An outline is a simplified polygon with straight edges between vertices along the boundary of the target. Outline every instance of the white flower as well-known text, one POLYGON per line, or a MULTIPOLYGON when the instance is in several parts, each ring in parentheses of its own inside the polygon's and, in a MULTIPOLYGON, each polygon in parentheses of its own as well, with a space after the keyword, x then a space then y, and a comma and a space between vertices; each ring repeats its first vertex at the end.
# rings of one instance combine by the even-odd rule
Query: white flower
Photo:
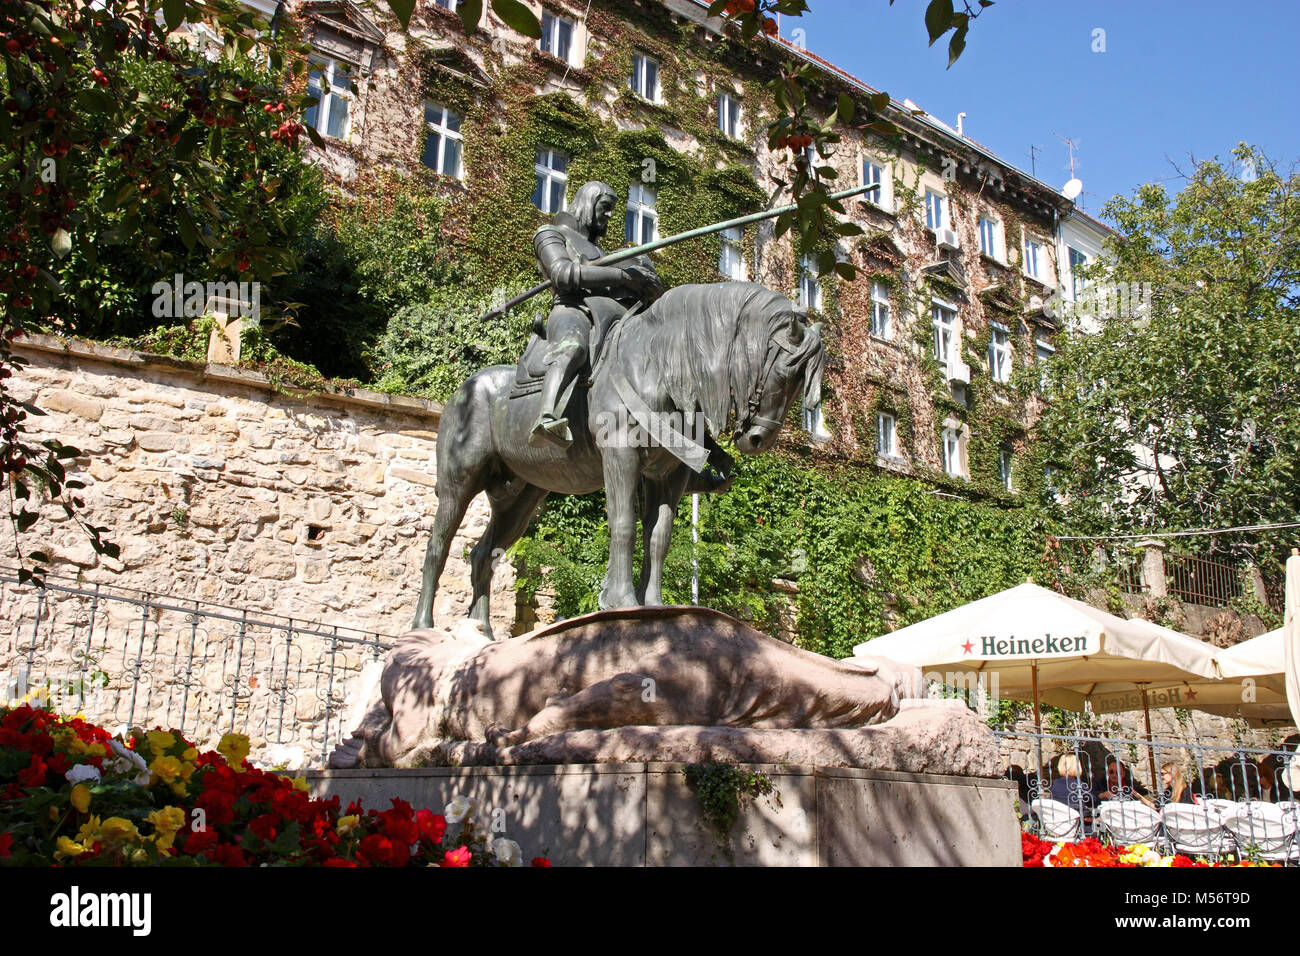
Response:
POLYGON ((65 779, 70 783, 74 785, 87 782, 99 782, 101 779, 101 773, 97 768, 89 764, 77 764, 65 773, 65 779))
POLYGON ((447 804, 444 811, 444 816, 449 824, 460 824, 471 814, 474 808, 473 801, 457 793, 447 804))
POLYGON ((522 850, 517 842, 500 837, 491 844, 492 852, 498 861, 508 867, 522 867, 522 850))
POLYGON ((125 775, 134 774, 131 781, 141 786, 147 786, 151 779, 151 774, 143 758, 137 753, 131 750, 115 739, 108 741, 116 757, 112 760, 105 763, 105 768, 113 773, 125 775))

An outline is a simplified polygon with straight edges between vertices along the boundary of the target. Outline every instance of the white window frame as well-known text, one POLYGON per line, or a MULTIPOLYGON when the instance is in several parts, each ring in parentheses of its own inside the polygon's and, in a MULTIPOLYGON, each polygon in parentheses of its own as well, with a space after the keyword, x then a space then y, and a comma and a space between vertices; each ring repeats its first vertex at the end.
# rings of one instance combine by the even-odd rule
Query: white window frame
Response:
POLYGON ((458 0, 435 0, 435 5, 451 12, 456 12, 458 5, 458 0))
POLYGON ((635 246, 647 241, 655 241, 658 237, 658 218, 656 208, 657 195, 654 189, 634 181, 630 186, 625 219, 625 238, 635 246), (650 240, 644 238, 645 222, 651 222, 650 240), (632 236, 628 236, 629 226, 635 223, 635 230, 632 236))
POLYGON ((744 125, 743 105, 740 99, 735 93, 728 90, 720 90, 717 99, 718 119, 718 128, 723 135, 733 139, 741 139, 743 135, 744 125))
POLYGON ((989 369, 990 378, 995 382, 1004 383, 1010 381, 1012 366, 1012 357, 1010 331, 1007 327, 997 323, 992 323, 988 353, 989 369))
POLYGON ((941 436, 941 444, 940 448, 941 464, 944 473, 952 477, 965 477, 961 464, 961 428, 956 426, 944 427, 941 436))
POLYGON ((825 427, 822 407, 819 405, 814 411, 802 410, 802 418, 804 428, 811 438, 819 442, 828 440, 833 437, 825 427))
POLYGON ((1055 353, 1055 348, 1049 343, 1043 340, 1035 339, 1035 360, 1039 370, 1039 390, 1043 391, 1045 387, 1046 364, 1055 353))
POLYGON ((816 266, 816 258, 811 254, 803 254, 799 260, 799 276, 798 297, 799 303, 805 310, 820 311, 822 303, 822 294, 816 266))
POLYGON ((932 325, 934 332, 934 359, 947 368, 953 365, 959 341, 959 331, 957 325, 958 312, 955 305, 938 299, 932 299, 931 310, 932 325), (941 343, 946 343, 946 350, 941 348, 941 343), (942 314, 948 320, 941 319, 942 314))
POLYGON ((1066 258, 1070 276, 1070 295, 1072 301, 1078 301, 1086 290, 1085 280, 1077 274, 1076 267, 1086 267, 1091 260, 1085 252, 1074 247, 1066 245, 1067 254, 1066 258), (1075 255, 1079 256, 1081 260, 1077 265, 1074 259, 1075 255))
POLYGON ((542 35, 538 41, 538 49, 566 62, 572 64, 577 28, 574 21, 544 9, 540 18, 542 35), (564 26, 568 28, 568 48, 562 55, 557 51, 564 26))
POLYGON ((1026 235, 1023 241, 1023 264, 1024 272, 1027 276, 1040 282, 1044 281, 1042 276, 1043 270, 1042 256, 1044 244, 1036 238, 1026 235))
POLYGON ((871 306, 870 329, 872 335, 887 341, 893 339, 893 318, 889 287, 883 283, 873 281, 871 291, 871 306))
MULTIPOLYGON (((541 189, 542 204, 533 203, 544 213, 553 214, 567 210, 567 188, 568 180, 567 167, 572 158, 560 150, 549 147, 539 147, 535 170, 537 181, 541 189), (559 207, 554 209, 550 208, 553 191, 552 187, 557 184, 562 187, 559 207), (557 157, 562 157, 565 169, 561 170, 556 168, 554 164, 557 157)), ((539 190, 535 189, 535 198, 539 190)))
POLYGON ((892 211, 892 179, 889 173, 889 167, 872 155, 863 155, 860 166, 861 185, 868 185, 868 166, 875 171, 877 178, 877 188, 871 192, 863 193, 863 199, 875 206, 887 212, 892 211))
POLYGON ((891 413, 885 412, 877 412, 877 454, 882 457, 893 459, 899 459, 897 435, 897 417, 891 413))
POLYGON ((999 448, 999 476, 1001 483, 1005 490, 1009 491, 1013 491, 1013 450, 1004 446, 999 448))
POLYGON ((1001 222, 997 218, 987 215, 980 215, 978 222, 978 229, 980 249, 982 254, 999 262, 1006 261, 1002 249, 1003 243, 1001 222), (990 224, 986 236, 985 223, 990 224))
POLYGON ((642 53, 635 53, 633 57, 633 69, 629 82, 629 88, 636 94, 649 102, 656 103, 661 102, 660 95, 661 86, 660 79, 662 64, 654 58, 642 53), (647 90, 648 83, 646 66, 651 63, 655 64, 653 89, 647 90))
POLYGON ((435 133, 441 137, 436 166, 430 166, 422 161, 422 165, 434 171, 458 180, 463 179, 464 163, 464 142, 460 129, 452 130, 448 124, 448 118, 454 116, 458 119, 457 127, 463 119, 443 105, 430 100, 425 100, 425 120, 426 152, 428 136, 435 133), (453 171, 448 171, 446 157, 448 140, 460 143, 457 153, 457 168, 453 171), (427 117, 430 108, 441 111, 440 117, 434 122, 427 117))
POLYGON ((747 275, 743 244, 743 231, 739 228, 730 228, 722 231, 720 235, 721 247, 718 269, 719 273, 732 281, 745 281, 747 275))
POLYGON ((948 208, 948 198, 946 193, 927 188, 925 192, 924 214, 926 227, 936 234, 943 229, 948 227, 951 217, 948 208))
POLYGON ((323 136, 346 142, 350 134, 352 110, 355 99, 350 80, 356 69, 354 65, 323 54, 312 54, 309 59, 308 95, 312 93, 311 74, 317 74, 322 78, 318 85, 318 103, 314 108, 316 122, 312 126, 323 136), (341 101, 346 105, 342 132, 337 136, 326 132, 337 101, 341 101), (335 81, 340 73, 348 77, 350 81, 340 88, 335 81), (312 66, 320 68, 313 70, 312 66))

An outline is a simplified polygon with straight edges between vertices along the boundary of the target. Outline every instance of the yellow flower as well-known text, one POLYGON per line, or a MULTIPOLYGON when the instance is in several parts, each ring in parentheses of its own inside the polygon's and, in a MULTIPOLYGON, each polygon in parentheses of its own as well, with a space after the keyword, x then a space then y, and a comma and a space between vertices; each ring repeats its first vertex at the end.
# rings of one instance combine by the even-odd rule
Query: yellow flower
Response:
POLYGON ((181 759, 185 761, 194 761, 198 755, 198 751, 193 747, 188 747, 181 755, 181 759))
POLYGON ((176 738, 170 732, 159 730, 148 731, 146 735, 153 753, 159 756, 176 744, 176 738))
POLYGON ((170 805, 147 815, 146 821, 155 827, 155 841, 160 850, 167 850, 172 846, 176 833, 186 825, 185 811, 178 807, 170 805))
POLYGON ((309 786, 305 777, 299 776, 300 777, 291 778, 291 782, 295 789, 304 792, 309 792, 309 786))
POLYGON ((167 784, 173 784, 181 775, 181 763, 177 758, 169 756, 159 756, 147 768, 155 775, 155 779, 167 784))
POLYGON ((243 772, 242 762, 251 750, 249 738, 242 734, 229 733, 223 736, 217 747, 218 752, 226 758, 228 765, 237 771, 243 772))
POLYGON ((188 796, 188 787, 184 781, 176 781, 171 784, 170 787, 173 793, 180 798, 184 798, 188 796))
POLYGON ((142 847, 135 850, 131 853, 129 858, 131 863, 138 864, 142 864, 146 863, 148 859, 148 855, 145 849, 142 847))
POLYGON ((124 843, 139 837, 139 833, 134 823, 122 817, 111 817, 103 821, 100 828, 101 835, 105 842, 114 843, 124 843))
POLYGON ((181 780, 188 781, 196 770, 196 766, 187 760, 181 764, 180 774, 181 780))
POLYGON ((60 836, 57 841, 57 847, 53 857, 58 860, 74 858, 86 852, 87 847, 79 843, 75 842, 66 836, 60 836))
POLYGON ((352 832, 358 825, 360 818, 358 815, 348 815, 339 817, 336 827, 337 831, 340 835, 346 835, 352 832))
POLYGON ((82 825, 78 832, 76 837, 77 841, 88 846, 92 845, 100 840, 102 836, 101 829, 101 822, 99 817, 92 815, 87 822, 82 825))
POLYGON ((87 813, 91 800, 91 792, 89 787, 84 784, 77 784, 72 788, 71 799, 71 805, 80 813, 87 813))

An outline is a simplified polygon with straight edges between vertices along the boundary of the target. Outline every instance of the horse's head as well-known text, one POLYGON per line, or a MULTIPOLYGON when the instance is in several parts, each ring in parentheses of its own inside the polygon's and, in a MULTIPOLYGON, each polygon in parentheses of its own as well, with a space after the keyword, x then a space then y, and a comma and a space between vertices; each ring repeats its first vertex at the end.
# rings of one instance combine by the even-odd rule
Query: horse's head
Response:
POLYGON ((803 410, 814 411, 819 406, 825 357, 821 337, 821 323, 808 326, 797 312, 789 311, 782 314, 773 326, 760 372, 745 408, 741 409, 734 440, 737 448, 744 453, 755 454, 771 449, 796 396, 801 394, 803 410))

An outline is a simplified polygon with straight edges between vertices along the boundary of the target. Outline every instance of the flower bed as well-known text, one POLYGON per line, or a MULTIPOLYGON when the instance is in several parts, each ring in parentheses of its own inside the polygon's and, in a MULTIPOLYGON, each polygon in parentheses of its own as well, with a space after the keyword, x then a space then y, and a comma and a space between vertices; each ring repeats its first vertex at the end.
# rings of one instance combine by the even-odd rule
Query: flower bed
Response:
POLYGON ((1029 832, 1022 832, 1022 854, 1024 867, 1230 867, 1275 866, 1275 864, 1246 861, 1209 861, 1203 858, 1193 859, 1181 854, 1163 855, 1155 849, 1144 844, 1122 846, 1106 844, 1094 837, 1075 842, 1052 842, 1042 840, 1029 832))
MULTIPOLYGON (((37 866, 64 865, 515 866, 522 865, 522 851, 516 842, 491 836, 473 821, 473 802, 456 796, 440 815, 394 798, 391 809, 367 811, 356 801, 340 814, 338 797, 319 801, 308 796, 306 782, 259 770, 248 765, 249 738, 236 734, 226 734, 215 751, 200 752, 173 730, 133 731, 121 739, 79 718, 65 718, 25 704, 14 709, 0 708, 0 865, 37 866)), ((550 866, 545 857, 535 857, 532 866, 550 866)))

